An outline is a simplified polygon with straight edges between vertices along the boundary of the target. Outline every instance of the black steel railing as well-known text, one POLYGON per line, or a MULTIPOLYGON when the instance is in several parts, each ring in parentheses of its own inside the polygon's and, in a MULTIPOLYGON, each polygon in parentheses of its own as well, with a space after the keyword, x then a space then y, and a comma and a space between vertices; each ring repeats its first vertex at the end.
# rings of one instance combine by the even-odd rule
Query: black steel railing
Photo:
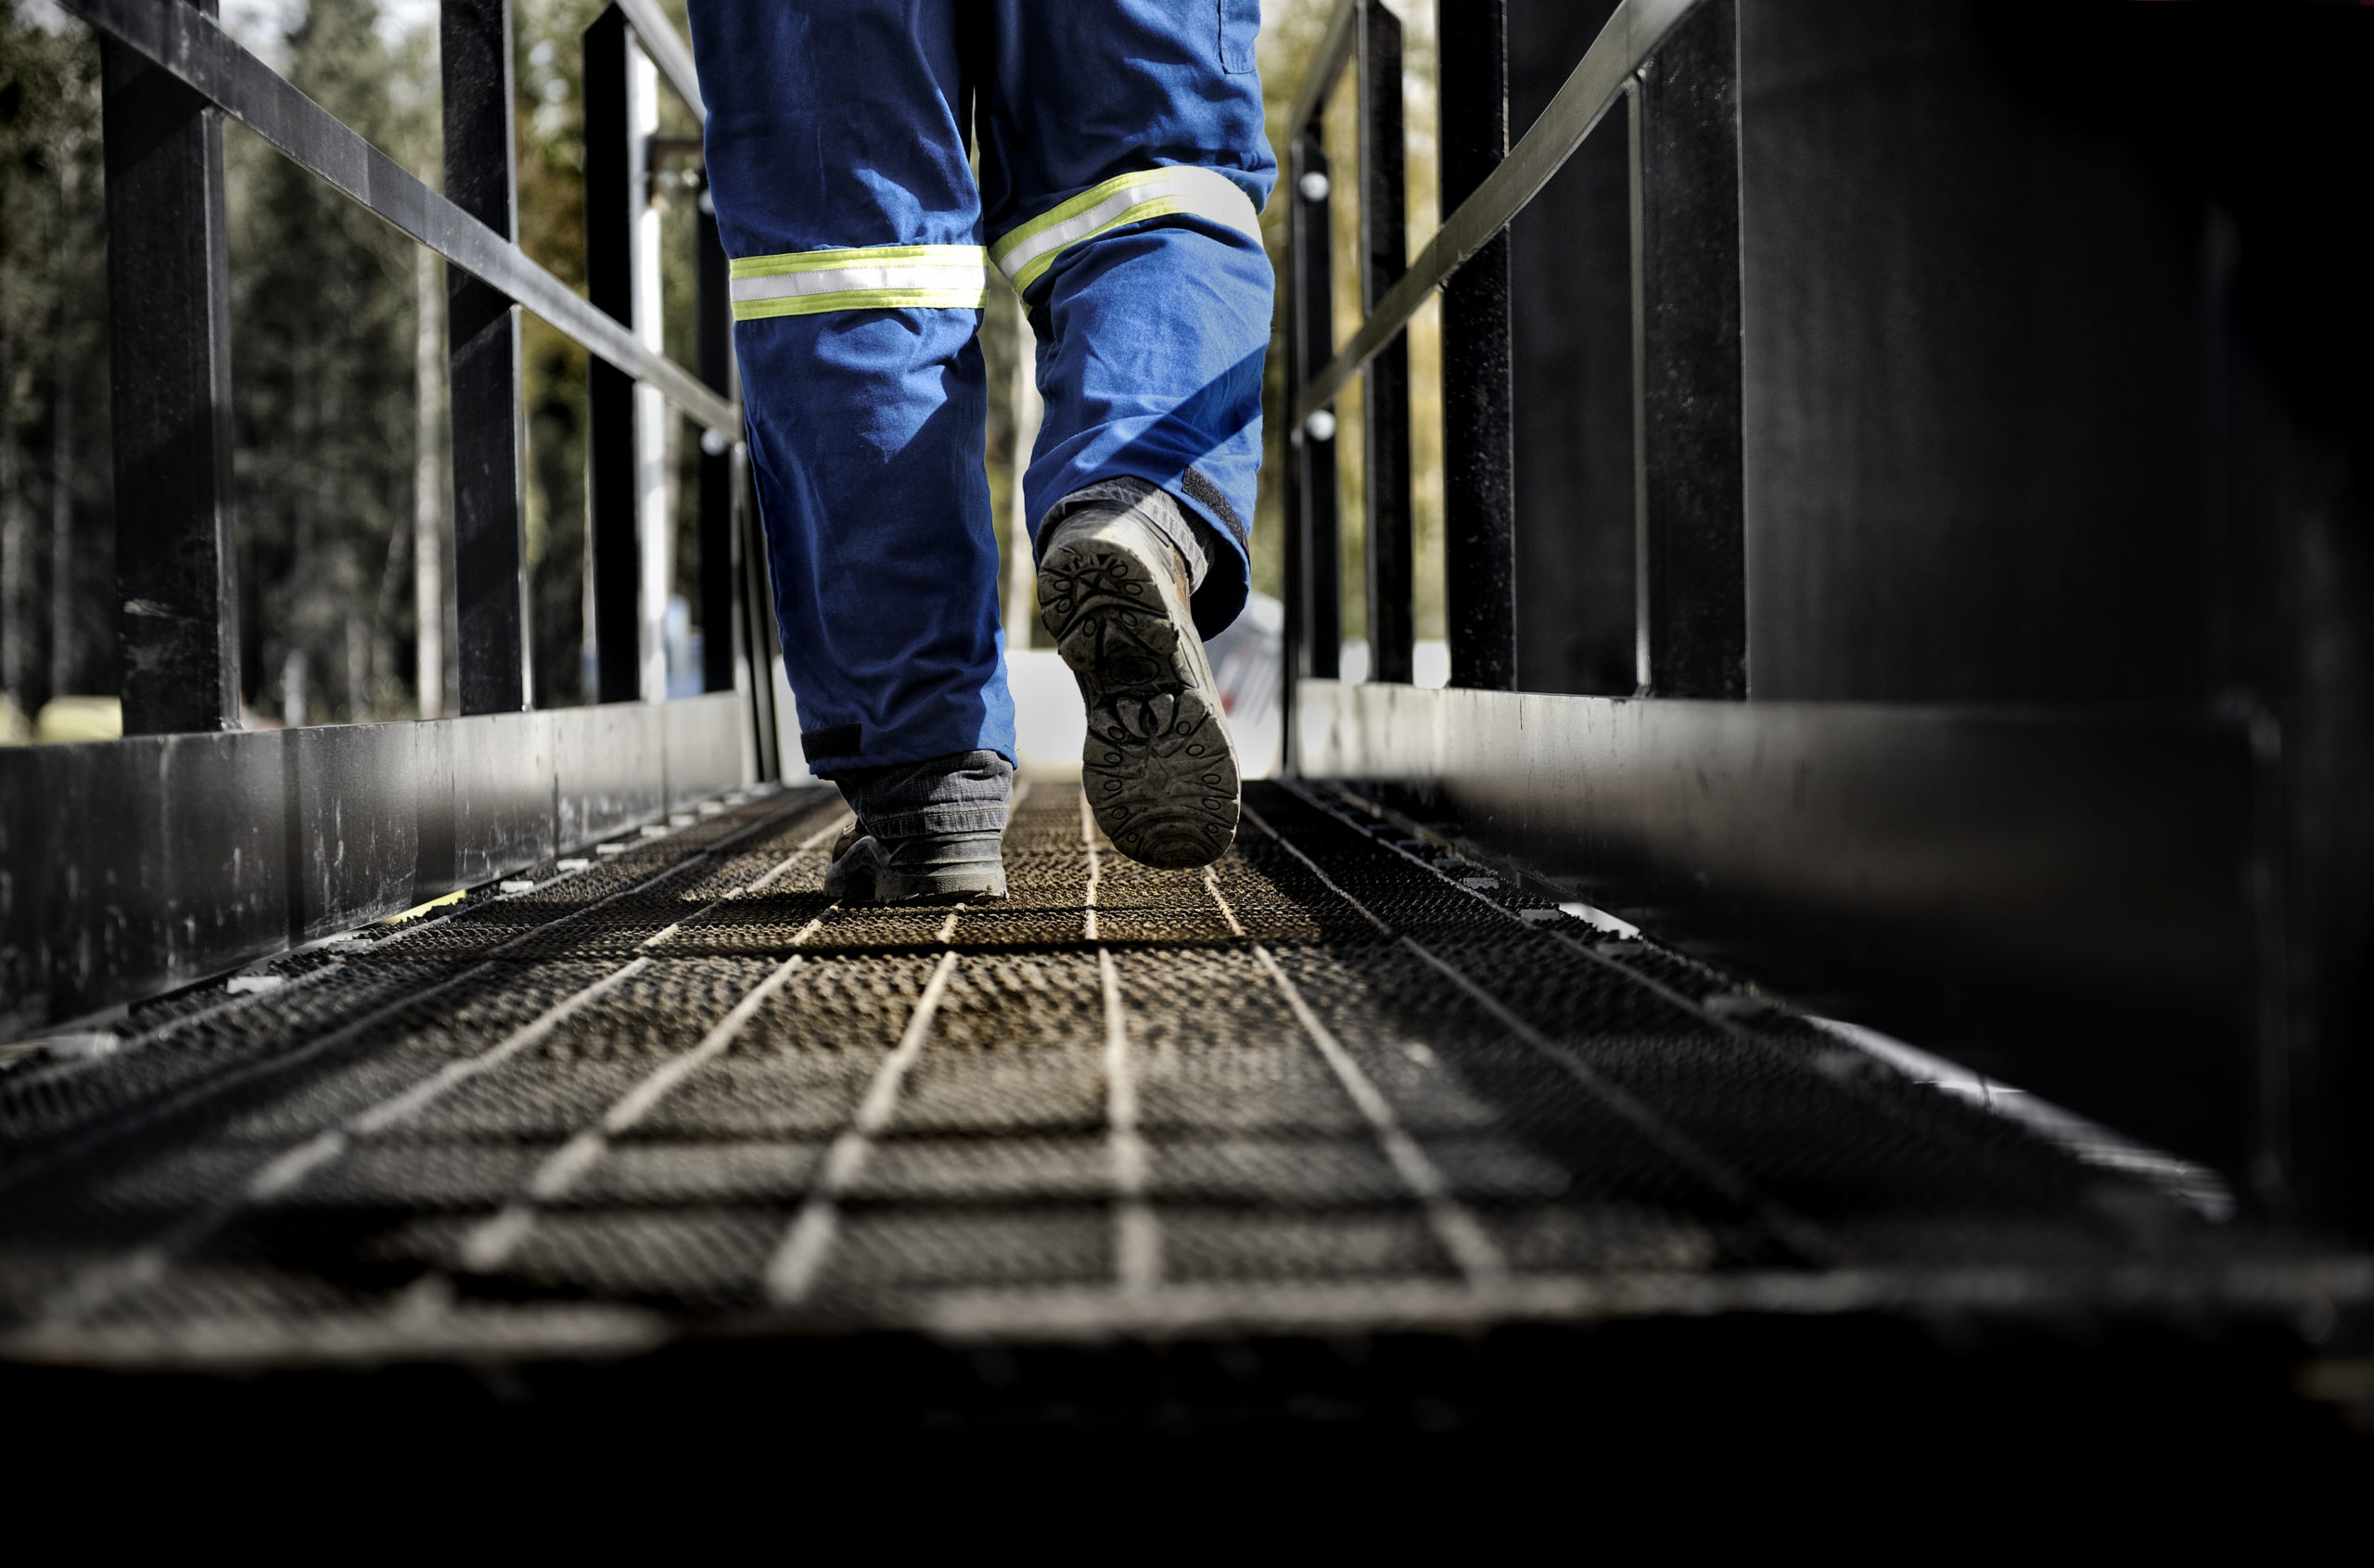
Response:
POLYGON ((586 113, 590 299, 579 295, 518 248, 509 0, 442 0, 440 21, 445 166, 440 196, 223 32, 209 0, 69 0, 104 35, 122 585, 125 733, 148 734, 237 728, 239 686, 230 519, 227 284, 219 112, 447 261, 460 707, 465 714, 516 712, 530 708, 517 307, 531 311, 594 359, 595 426, 590 548, 599 701, 659 698, 649 673, 652 628, 639 537, 668 520, 644 516, 632 471, 621 489, 605 459, 637 452, 635 387, 648 388, 702 428, 701 542, 705 690, 732 690, 747 667, 761 778, 774 773, 768 621, 738 473, 741 416, 734 388, 723 259, 713 218, 700 223, 699 371, 670 360, 634 307, 632 231, 650 187, 628 175, 651 159, 620 112, 630 58, 638 47, 698 117, 703 111, 688 51, 650 0, 619 0, 590 29, 586 113))
POLYGON ((1619 105, 1631 144, 1634 479, 1640 686, 1644 695, 1736 698, 1745 694, 1745 621, 1740 447, 1736 0, 1625 0, 1533 126, 1509 146, 1505 0, 1441 6, 1438 25, 1442 224, 1413 262, 1406 262, 1400 24, 1381 0, 1341 0, 1291 111, 1286 276, 1291 471, 1287 483, 1288 737, 1295 677, 1336 678, 1341 622, 1335 402, 1356 376, 1362 377, 1365 516, 1364 571, 1372 680, 1410 682, 1414 638, 1408 328, 1424 300, 1442 289, 1446 615, 1452 685, 1504 690, 1518 687, 1512 333, 1508 226, 1619 105), (1347 68, 1357 71, 1361 321, 1339 351, 1333 319, 1332 177, 1321 127, 1327 102, 1347 68))

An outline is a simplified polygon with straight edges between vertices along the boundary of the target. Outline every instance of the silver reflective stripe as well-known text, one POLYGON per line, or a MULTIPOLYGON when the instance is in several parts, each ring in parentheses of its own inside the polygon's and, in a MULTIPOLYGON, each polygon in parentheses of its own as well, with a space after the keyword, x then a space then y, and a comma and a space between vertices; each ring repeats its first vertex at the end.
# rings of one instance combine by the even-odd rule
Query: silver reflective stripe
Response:
POLYGON ((1238 230, 1258 246, 1261 239, 1258 214, 1249 198, 1224 174, 1200 166, 1171 166, 1125 174, 1099 185, 1002 236, 991 249, 991 258, 1018 291, 1029 287, 1065 248, 1125 223, 1178 214, 1198 217, 1238 230))
POLYGON ((987 291, 986 252, 975 246, 909 246, 812 251, 734 260, 731 266, 730 292, 736 319, 747 320, 849 309, 918 308, 979 308, 987 291))

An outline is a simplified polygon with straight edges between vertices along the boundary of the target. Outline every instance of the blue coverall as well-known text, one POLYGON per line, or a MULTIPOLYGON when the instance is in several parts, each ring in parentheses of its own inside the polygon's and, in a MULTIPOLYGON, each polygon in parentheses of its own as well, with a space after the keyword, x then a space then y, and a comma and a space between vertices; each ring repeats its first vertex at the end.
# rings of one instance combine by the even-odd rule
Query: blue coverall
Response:
POLYGON ((1033 533, 1050 507, 1093 481, 1131 476, 1164 488, 1220 542, 1192 607, 1202 631, 1215 633, 1243 608, 1260 442, 1259 405, 1273 287, 1257 222, 1275 178, 1253 57, 1259 0, 690 0, 690 19, 707 118, 708 180, 733 270, 736 350, 785 657, 809 764, 820 776, 982 749, 1015 757, 1013 708, 1003 677, 997 556, 984 466, 986 382, 976 333, 993 267, 1020 288, 1037 335, 1044 420, 1024 485, 1033 533), (960 117, 969 96, 980 146, 976 185, 960 117))

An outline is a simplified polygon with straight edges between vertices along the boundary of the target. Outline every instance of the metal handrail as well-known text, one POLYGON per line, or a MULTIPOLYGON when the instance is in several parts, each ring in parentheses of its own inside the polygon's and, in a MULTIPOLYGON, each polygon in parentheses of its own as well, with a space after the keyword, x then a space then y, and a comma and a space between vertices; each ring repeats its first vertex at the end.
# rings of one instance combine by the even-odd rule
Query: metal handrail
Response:
MULTIPOLYGON (((217 23, 192 6, 147 0, 65 0, 78 14, 204 97, 290 159, 377 216, 530 311, 588 351, 657 389, 701 424, 733 439, 742 427, 740 409, 681 365, 642 344, 627 327, 598 309, 510 242, 436 192, 223 32, 217 23)), ((669 62, 685 52, 663 25, 659 38, 644 30, 638 12, 660 19, 649 0, 621 6, 662 72, 682 93, 690 61, 669 62)))
MULTIPOLYGON (((1620 98, 1628 82, 1700 0, 1623 0, 1546 109, 1484 184, 1442 223, 1417 260, 1370 312, 1348 344, 1301 388, 1293 413, 1297 427, 1332 403, 1345 385, 1404 329, 1426 299, 1507 225, 1541 191, 1620 98)), ((1313 71, 1296 99, 1295 134, 1308 123, 1350 57, 1352 19, 1359 0, 1341 0, 1313 71)))

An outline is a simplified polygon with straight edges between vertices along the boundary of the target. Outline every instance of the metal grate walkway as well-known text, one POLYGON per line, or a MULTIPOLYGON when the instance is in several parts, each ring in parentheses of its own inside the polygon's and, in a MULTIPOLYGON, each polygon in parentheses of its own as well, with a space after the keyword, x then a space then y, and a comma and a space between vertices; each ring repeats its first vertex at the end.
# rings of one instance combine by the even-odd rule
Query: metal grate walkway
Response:
POLYGON ((73 1059, 29 1058, 0 1077, 0 1350, 17 1361, 158 1366, 615 1354, 708 1333, 917 1328, 955 1341, 1422 1328, 1725 1311, 2019 1310, 2158 1302, 2178 1311, 2294 1310, 2370 1294, 2366 1263, 2231 1217, 2214 1177, 2000 1094, 1794 1013, 1653 942, 1614 938, 1346 794, 1254 785, 1239 848, 1209 873, 1155 873, 1112 852, 1068 784, 1026 792, 1009 838, 1010 903, 951 910, 838 910, 814 890, 843 812, 823 791, 729 799, 400 925, 378 927, 135 1012, 73 1059))

